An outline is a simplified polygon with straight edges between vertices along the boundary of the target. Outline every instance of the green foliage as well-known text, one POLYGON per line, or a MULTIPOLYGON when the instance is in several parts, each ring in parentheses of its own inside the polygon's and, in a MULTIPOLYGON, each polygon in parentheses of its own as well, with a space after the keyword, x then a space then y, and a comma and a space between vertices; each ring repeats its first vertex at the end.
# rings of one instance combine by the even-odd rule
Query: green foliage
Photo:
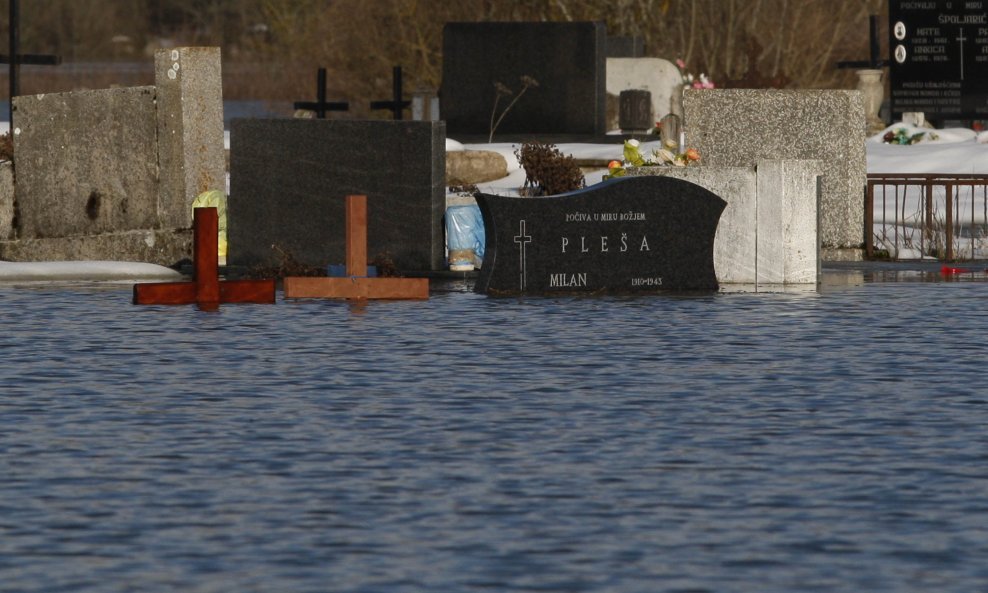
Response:
POLYGON ((526 173, 525 188, 530 188, 531 194, 538 196, 559 194, 579 189, 585 186, 584 176, 572 156, 564 155, 553 145, 537 142, 529 142, 516 149, 515 154, 526 173))

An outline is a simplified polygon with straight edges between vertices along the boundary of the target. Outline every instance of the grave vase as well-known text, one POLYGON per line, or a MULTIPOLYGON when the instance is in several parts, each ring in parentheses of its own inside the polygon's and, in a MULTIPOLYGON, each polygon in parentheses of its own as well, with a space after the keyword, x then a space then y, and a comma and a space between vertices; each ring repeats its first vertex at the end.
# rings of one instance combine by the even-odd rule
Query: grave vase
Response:
POLYGON ((875 134, 885 129, 885 123, 880 119, 879 114, 884 97, 883 71, 879 69, 863 69, 856 72, 858 79, 857 89, 862 93, 868 134, 875 134))

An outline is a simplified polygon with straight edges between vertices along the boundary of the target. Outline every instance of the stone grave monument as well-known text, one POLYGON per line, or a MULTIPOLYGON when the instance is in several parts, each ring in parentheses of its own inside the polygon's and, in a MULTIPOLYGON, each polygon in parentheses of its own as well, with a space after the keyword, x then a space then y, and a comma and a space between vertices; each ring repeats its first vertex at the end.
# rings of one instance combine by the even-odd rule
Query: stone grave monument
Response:
POLYGON ((369 258, 386 254, 400 271, 440 270, 444 262, 443 217, 445 209, 445 124, 441 121, 412 121, 301 119, 234 119, 231 126, 231 187, 228 210, 228 264, 239 266, 278 266, 287 252, 301 262, 313 266, 343 263, 346 255, 344 195, 366 195, 374 213, 367 228, 369 258))
POLYGON ((13 135, 17 171, 14 192, 17 220, 0 220, 0 258, 16 261, 67 260, 128 260, 170 265, 190 256, 192 240, 192 201, 201 193, 213 190, 225 191, 225 164, 220 49, 196 47, 160 50, 155 57, 155 85, 15 97, 16 125, 13 135))
POLYGON ((687 89, 684 93, 685 127, 688 145, 699 150, 706 166, 753 167, 761 160, 819 160, 822 166, 819 235, 824 259, 861 259, 864 242, 864 189, 866 181, 865 114, 860 91, 817 90, 687 89))
POLYGON ((928 120, 939 121, 947 119, 982 119, 988 116, 988 20, 985 3, 981 1, 949 2, 921 2, 901 0, 889 0, 889 34, 891 109, 894 119, 904 112, 922 112, 928 120))
POLYGON ((650 92, 654 119, 653 124, 671 113, 682 116, 681 100, 683 84, 682 75, 675 64, 667 60, 659 58, 633 58, 623 57, 619 58, 609 57, 606 62, 606 84, 608 120, 607 125, 608 130, 618 129, 619 98, 622 91, 631 90, 646 90, 650 92))
POLYGON ((565 293, 596 293, 637 294, 676 291, 717 290, 713 254, 715 233, 726 202, 698 185, 667 177, 631 177, 614 179, 575 192, 541 198, 516 198, 479 193, 476 197, 484 219, 486 245, 483 264, 474 290, 491 295, 543 295, 565 293))

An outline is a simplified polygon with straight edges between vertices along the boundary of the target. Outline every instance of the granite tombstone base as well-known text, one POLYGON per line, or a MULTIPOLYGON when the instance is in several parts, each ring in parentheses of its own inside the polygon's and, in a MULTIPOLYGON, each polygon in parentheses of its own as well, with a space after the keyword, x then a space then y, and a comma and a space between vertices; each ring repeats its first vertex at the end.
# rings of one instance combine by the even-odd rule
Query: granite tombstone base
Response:
POLYGON ((584 190, 541 198, 517 198, 477 193, 476 198, 484 218, 486 244, 484 261, 474 290, 487 295, 544 295, 566 293, 638 294, 677 291, 714 291, 719 289, 713 262, 714 236, 726 202, 708 190, 686 181, 663 177, 629 177, 606 181, 584 190))

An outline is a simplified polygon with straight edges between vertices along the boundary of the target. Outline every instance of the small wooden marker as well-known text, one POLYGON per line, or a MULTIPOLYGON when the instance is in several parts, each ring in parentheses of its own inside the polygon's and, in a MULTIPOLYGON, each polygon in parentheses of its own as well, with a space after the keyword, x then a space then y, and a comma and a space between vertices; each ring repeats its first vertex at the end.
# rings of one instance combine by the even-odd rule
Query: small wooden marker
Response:
POLYGON ((217 309, 220 303, 247 303, 268 304, 275 303, 275 279, 255 280, 220 281, 218 277, 218 217, 217 208, 194 208, 194 281, 138 284, 134 285, 133 304, 147 305, 156 304, 167 305, 190 304, 195 303, 205 310, 217 309))
POLYGON ((346 277, 285 277, 283 282, 285 298, 388 299, 429 299, 429 281, 424 278, 375 278, 367 277, 367 210, 365 195, 348 195, 346 199, 346 277))

